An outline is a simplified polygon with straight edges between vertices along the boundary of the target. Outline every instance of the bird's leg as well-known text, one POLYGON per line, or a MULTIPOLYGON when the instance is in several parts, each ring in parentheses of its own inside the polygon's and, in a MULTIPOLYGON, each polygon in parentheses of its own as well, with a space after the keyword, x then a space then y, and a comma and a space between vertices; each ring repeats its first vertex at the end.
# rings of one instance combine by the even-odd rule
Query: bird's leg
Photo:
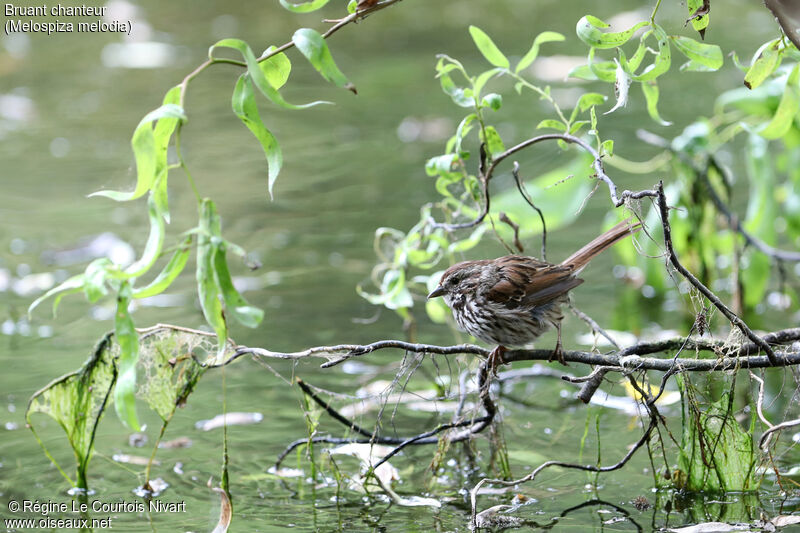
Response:
POLYGON ((502 365, 506 364, 503 357, 507 349, 503 345, 498 345, 489 355, 487 361, 487 365, 493 376, 497 378, 497 368, 502 365))
POLYGON ((562 347, 561 334, 561 322, 559 321, 554 324, 557 330, 557 343, 553 353, 548 360, 548 362, 552 362, 555 358, 560 363, 565 366, 569 366, 565 361, 562 347))

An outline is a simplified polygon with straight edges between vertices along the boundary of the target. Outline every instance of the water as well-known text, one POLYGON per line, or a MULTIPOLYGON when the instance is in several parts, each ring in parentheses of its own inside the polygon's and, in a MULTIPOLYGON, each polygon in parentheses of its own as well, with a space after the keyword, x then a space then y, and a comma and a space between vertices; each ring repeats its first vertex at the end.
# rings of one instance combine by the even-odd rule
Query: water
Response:
MULTIPOLYGON (((218 202, 225 235, 251 252, 264 266, 254 274, 238 263, 231 264, 235 275, 251 279, 247 298, 267 312, 264 324, 255 331, 235 327, 231 334, 242 344, 289 352, 312 346, 404 337, 400 320, 388 311, 379 312, 354 293, 355 284, 368 282, 374 259, 371 236, 378 226, 409 228, 418 218, 418 206, 434 198, 433 182, 424 174, 424 160, 439 153, 461 116, 432 78, 435 52, 463 59, 468 68, 484 68, 465 27, 478 24, 504 48, 525 52, 534 34, 549 28, 571 37, 582 8, 553 2, 467 0, 432 5, 408 0, 334 36, 332 46, 337 63, 358 87, 358 96, 328 86, 294 54, 295 72, 284 94, 290 102, 329 99, 337 105, 289 113, 262 104, 262 113, 283 147, 286 162, 270 203, 266 193, 266 169, 260 147, 230 111, 229 98, 235 76, 232 67, 222 66, 203 73, 190 88, 186 107, 190 121, 184 132, 184 153, 202 193, 218 202), (423 128, 415 143, 398 140, 399 125, 423 128)), ((320 28, 319 15, 292 16, 270 3, 147 2, 114 5, 149 39, 167 45, 165 67, 134 70, 103 65, 128 58, 105 46, 124 42, 114 35, 84 34, 3 38, 0 54, 0 94, 13 99, 0 123, 1 158, 0 241, 0 363, 4 368, 0 391, 0 517, 9 518, 8 501, 72 503, 67 485, 25 428, 24 411, 31 394, 54 378, 79 367, 100 335, 112 328, 112 302, 89 305, 76 296, 65 299, 55 319, 44 305, 28 323, 24 311, 39 291, 18 294, 2 283, 45 272, 60 278, 81 271, 81 264, 53 265, 48 258, 107 231, 140 251, 145 239, 142 203, 124 204, 84 196, 100 188, 128 189, 134 180, 129 141, 133 127, 146 112, 158 106, 164 92, 202 60, 209 44, 222 37, 242 37, 259 50, 285 41, 301 24, 320 28)), ((326 482, 307 482, 311 467, 304 454, 290 454, 283 467, 304 469, 300 477, 281 480, 266 472, 289 441, 308 436, 299 389, 287 386, 297 375, 313 385, 348 396, 373 380, 390 380, 402 369, 400 352, 379 352, 360 358, 360 366, 318 370, 318 359, 298 362, 246 360, 206 374, 185 408, 178 411, 164 438, 189 437, 192 447, 159 450, 153 474, 170 484, 159 500, 186 504, 186 513, 92 512, 93 518, 111 517, 116 530, 204 531, 213 529, 219 512, 219 496, 206 486, 219 483, 222 448, 221 430, 198 431, 194 424, 226 410, 264 413, 261 423, 229 428, 230 475, 236 531, 321 530, 468 530, 468 499, 462 490, 491 472, 488 436, 479 436, 469 450, 453 444, 439 472, 429 471, 433 448, 408 449, 392 461, 401 480, 394 488, 403 495, 445 494, 443 508, 402 507, 326 482)), ((737 505, 666 502, 672 494, 651 494, 652 468, 645 453, 638 453, 626 468, 597 478, 561 469, 546 470, 536 482, 516 489, 532 502, 515 514, 543 526, 557 519, 556 529, 622 531, 714 519, 737 521, 757 518, 759 508, 774 513, 770 492, 737 505), (658 506, 638 512, 630 502, 640 495, 658 506)), ((596 422, 603 436, 602 463, 612 464, 641 433, 639 419, 613 409, 588 408, 567 398, 573 389, 558 380, 538 377, 506 388, 502 401, 503 433, 515 477, 549 459, 597 461, 596 422), (586 426, 588 434, 582 453, 579 442, 586 426)), ((100 426, 89 474, 93 490, 87 503, 142 502, 131 492, 143 482, 142 466, 116 463, 115 453, 147 457, 160 425, 157 417, 140 406, 149 439, 143 449, 129 445, 129 433, 110 412, 100 426)), ((170 292, 176 299, 169 308, 140 307, 133 314, 138 326, 164 322, 199 328, 204 323, 192 295, 192 275, 187 272, 170 292)), ((733 35, 732 9, 715 14, 709 41, 733 44, 743 57, 776 31, 765 12, 755 11, 750 35, 733 35)), ((624 112, 608 117, 608 134, 617 140, 617 151, 632 159, 649 157, 654 151, 634 140, 633 129, 650 123, 638 95, 624 112)), ((602 190, 587 208, 581 223, 553 234, 549 257, 563 257, 593 236, 608 205, 602 190)), ((617 287, 610 282, 611 255, 587 271, 576 301, 587 313, 602 316, 617 287)), ((405 387, 411 391, 431 390, 434 378, 455 384, 461 371, 475 366, 472 357, 425 359, 405 387)), ((381 420, 386 434, 410 435, 444 420, 432 414, 389 402, 381 420)), ((515 101, 508 95, 503 122, 508 143, 524 139, 544 115, 533 99, 515 101)), ((662 84, 661 114, 677 123, 663 135, 673 133, 714 99, 688 99, 662 84)), ((171 177, 172 238, 193 225, 195 201, 182 175, 171 177)), ((71 475, 72 459, 59 427, 41 416, 34 420, 47 447, 71 475)), ((523 168, 553 167, 561 162, 555 149, 544 148, 522 157, 523 168)), ((452 334, 420 317, 417 340, 444 344, 453 342, 452 334)), ((683 13, 666 5, 661 16, 668 31, 681 32, 683 13)), ((657 177, 616 174, 622 187, 648 188, 657 177)), ((319 432, 342 436, 345 428, 322 414, 319 432)), ((357 459, 335 455, 340 470, 355 474, 359 468, 357 459)), ((509 501, 508 496, 490 495, 479 498, 480 509, 509 501)), ((584 328, 571 317, 564 332, 568 343, 584 328)), ((584 53, 575 42, 544 49, 569 54, 584 53)), ((503 248, 492 241, 474 254, 501 255, 503 248)), ((356 417, 360 424, 372 427, 375 411, 356 417)), ((325 475, 331 477, 330 459, 317 458, 325 475)), ((614 4, 617 10, 640 8, 638 1, 614 4)), ((674 405, 662 410, 678 424, 674 405)), ((347 397, 334 401, 340 407, 353 401, 347 397)), ((71 513, 53 513, 54 518, 77 517, 71 513)), ((12 516, 43 517, 30 511, 12 516)), ((415 365, 406 360, 403 377, 415 365)), ((609 391, 624 397, 619 385, 609 391)))

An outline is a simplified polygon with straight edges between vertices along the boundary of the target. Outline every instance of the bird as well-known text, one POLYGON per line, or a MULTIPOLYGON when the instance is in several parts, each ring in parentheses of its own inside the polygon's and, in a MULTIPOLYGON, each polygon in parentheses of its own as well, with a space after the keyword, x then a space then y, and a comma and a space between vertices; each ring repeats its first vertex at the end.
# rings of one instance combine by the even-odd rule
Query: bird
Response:
POLYGON ((428 299, 442 297, 451 310, 459 329, 484 342, 498 345, 489 355, 488 365, 494 375, 499 365, 504 364, 503 356, 508 346, 521 346, 532 342, 553 326, 558 330, 558 340, 550 361, 556 358, 565 366, 561 342, 561 306, 568 303, 568 292, 585 281, 577 276, 592 259, 617 242, 641 229, 641 222, 632 222, 632 218, 628 218, 600 235, 557 265, 529 256, 509 255, 493 259, 471 260, 455 264, 444 272, 437 287, 427 295, 428 299))

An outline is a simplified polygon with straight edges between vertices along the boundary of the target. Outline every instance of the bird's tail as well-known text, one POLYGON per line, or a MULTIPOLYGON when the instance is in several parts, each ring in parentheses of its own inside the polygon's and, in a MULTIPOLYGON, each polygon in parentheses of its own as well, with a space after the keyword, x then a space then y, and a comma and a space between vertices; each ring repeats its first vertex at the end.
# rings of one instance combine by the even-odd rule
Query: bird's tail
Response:
POLYGON ((641 229, 642 225, 641 221, 632 222, 632 218, 628 218, 594 239, 574 253, 561 263, 564 266, 571 266, 577 272, 584 268, 590 260, 620 240, 636 232, 641 229))

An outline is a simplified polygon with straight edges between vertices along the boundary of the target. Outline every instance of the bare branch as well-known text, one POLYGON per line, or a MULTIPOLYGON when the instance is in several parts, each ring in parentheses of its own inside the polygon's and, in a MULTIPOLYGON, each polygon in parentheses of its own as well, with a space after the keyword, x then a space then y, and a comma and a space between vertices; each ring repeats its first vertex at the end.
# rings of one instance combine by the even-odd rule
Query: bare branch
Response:
POLYGON ((725 305, 719 298, 680 263, 672 243, 667 202, 663 189, 663 182, 659 181, 656 187, 664 235, 664 239, 668 252, 670 261, 677 270, 696 288, 723 313, 724 316, 748 338, 766 353, 773 366, 779 366, 778 358, 770 346, 760 337, 753 332, 746 323, 725 305))

